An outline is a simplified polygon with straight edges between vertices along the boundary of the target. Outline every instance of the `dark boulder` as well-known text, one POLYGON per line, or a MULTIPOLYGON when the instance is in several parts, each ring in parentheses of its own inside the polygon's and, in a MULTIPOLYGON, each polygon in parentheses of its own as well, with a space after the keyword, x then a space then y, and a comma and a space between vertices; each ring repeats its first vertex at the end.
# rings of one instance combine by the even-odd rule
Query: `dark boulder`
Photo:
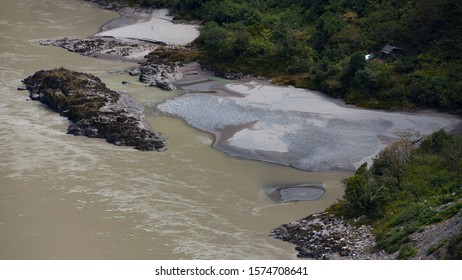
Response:
POLYGON ((138 76, 140 73, 139 69, 135 68, 133 69, 132 69, 128 71, 129 75, 134 76, 138 76))
POLYGON ((140 75, 139 80, 152 86, 158 87, 163 90, 170 91, 176 90, 176 88, 173 84, 174 81, 181 80, 183 77, 181 70, 183 66, 181 63, 176 62, 174 63, 161 64, 153 63, 145 63, 141 65, 140 70, 140 75))
POLYGON ((143 108, 126 95, 111 90, 97 77, 89 74, 70 71, 62 68, 46 71, 42 70, 25 79, 24 83, 29 91, 31 99, 38 100, 47 105, 62 115, 67 117, 72 122, 68 128, 68 133, 79 136, 83 135, 92 138, 105 138, 108 142, 118 145, 132 146, 140 150, 155 150, 160 151, 165 149, 165 141, 158 132, 152 131, 143 120, 143 108))

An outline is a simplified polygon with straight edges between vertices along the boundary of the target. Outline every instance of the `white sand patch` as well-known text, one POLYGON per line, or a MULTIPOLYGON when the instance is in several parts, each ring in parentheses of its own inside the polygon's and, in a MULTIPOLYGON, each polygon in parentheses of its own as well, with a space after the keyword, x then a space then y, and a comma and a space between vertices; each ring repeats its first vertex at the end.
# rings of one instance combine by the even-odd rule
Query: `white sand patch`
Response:
POLYGON ((134 59, 141 59, 143 58, 151 52, 153 51, 151 50, 144 50, 146 51, 136 52, 135 52, 129 55, 128 57, 134 59))
POLYGON ((236 102, 244 106, 246 105, 266 107, 267 109, 298 111, 304 112, 319 113, 325 114, 327 112, 334 114, 340 112, 344 109, 331 101, 328 97, 323 96, 319 93, 312 91, 291 87, 280 87, 272 85, 266 85, 260 84, 257 80, 242 84, 236 83, 226 85, 226 88, 245 97, 237 101, 236 102))
POLYGON ((288 128, 283 128, 279 125, 263 122, 258 122, 250 128, 246 128, 235 133, 228 141, 229 145, 253 151, 269 151, 274 152, 285 153, 289 152, 289 148, 287 144, 283 138, 285 134, 284 131, 288 128))
POLYGON ((137 22, 130 25, 112 29, 95 34, 94 36, 111 37, 122 39, 135 39, 156 42, 162 42, 168 44, 184 45, 189 43, 199 36, 198 25, 178 24, 173 23, 172 17, 168 16, 168 9, 161 9, 159 10, 154 10, 150 19, 144 22, 137 22))

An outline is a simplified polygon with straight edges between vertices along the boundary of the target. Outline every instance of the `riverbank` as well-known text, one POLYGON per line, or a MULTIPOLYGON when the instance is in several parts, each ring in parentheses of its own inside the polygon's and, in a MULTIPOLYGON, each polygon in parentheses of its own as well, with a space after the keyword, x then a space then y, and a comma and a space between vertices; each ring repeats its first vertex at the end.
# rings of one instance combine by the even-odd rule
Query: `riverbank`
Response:
MULTIPOLYGON (((333 260, 337 259, 358 260, 390 260, 397 259, 401 252, 398 251, 392 254, 387 253, 383 250, 377 248, 377 242, 372 232, 373 228, 368 225, 361 225, 359 226, 351 225, 359 221, 353 220, 348 222, 343 219, 328 212, 322 212, 307 216, 305 218, 282 225, 272 230, 269 236, 273 238, 294 244, 299 258, 333 260)), ((460 233, 462 229, 462 211, 459 210, 456 214, 446 220, 426 226, 419 230, 409 235, 409 241, 415 249, 415 253, 410 258, 416 260, 435 260, 443 258, 447 252, 449 241, 460 233)), ((450 206, 455 203, 449 203, 450 206)), ((441 209, 445 209, 444 205, 441 209)))
POLYGON ((37 43, 44 46, 54 46, 63 48, 69 50, 67 51, 78 53, 82 55, 103 59, 114 60, 118 60, 130 62, 142 62, 146 61, 145 56, 159 47, 159 44, 148 43, 137 40, 118 40, 110 38, 97 38, 71 39, 66 37, 61 39, 49 39, 39 40, 37 43))
POLYGON ((375 251, 376 242, 371 230, 371 226, 351 226, 342 219, 326 212, 314 214, 302 219, 285 224, 271 231, 270 237, 294 244, 299 258, 318 259, 328 260, 333 259, 368 260, 378 260, 395 259, 397 254, 388 254, 383 251, 375 251))

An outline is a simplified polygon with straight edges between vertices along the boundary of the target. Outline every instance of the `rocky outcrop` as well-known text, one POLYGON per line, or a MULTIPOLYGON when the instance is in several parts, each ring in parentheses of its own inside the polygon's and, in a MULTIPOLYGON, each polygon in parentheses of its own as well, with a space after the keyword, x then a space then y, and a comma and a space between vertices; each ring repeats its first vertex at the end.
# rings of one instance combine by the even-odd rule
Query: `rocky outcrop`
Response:
POLYGON ((143 107, 135 102, 129 96, 109 90, 98 77, 88 74, 70 71, 62 68, 60 69, 39 71, 23 81, 30 93, 31 99, 40 101, 69 119, 72 123, 68 128, 68 133, 76 135, 83 135, 94 138, 103 138, 116 145, 132 146, 140 150, 153 150, 162 151, 165 147, 165 140, 160 137, 159 133, 151 130, 143 120, 143 107))
POLYGON ((186 66, 189 66, 199 59, 201 52, 195 49, 187 47, 175 45, 168 45, 164 46, 161 46, 152 52, 147 56, 147 61, 140 66, 140 81, 149 85, 158 87, 164 90, 170 91, 177 90, 173 82, 181 80, 184 78, 182 69, 183 71, 186 66))
POLYGON ((158 44, 148 43, 149 42, 144 43, 140 41, 124 41, 107 38, 103 38, 73 39, 65 38, 60 39, 53 39, 39 40, 37 43, 41 45, 48 45, 60 47, 79 54, 92 57, 118 58, 122 58, 136 60, 143 60, 145 57, 136 57, 137 54, 153 51, 160 46, 158 44))
POLYGON ((87 1, 97 3, 103 9, 113 10, 117 11, 127 7, 128 6, 127 1, 123 1, 105 0, 85 0, 87 1))
MULTIPOLYGON (((144 58, 136 57, 136 54, 156 50, 160 46, 152 43, 131 42, 109 39, 74 39, 65 38, 61 39, 41 40, 37 42, 41 45, 50 45, 60 47, 86 56, 118 59, 122 58, 134 60, 145 60, 144 58)), ((160 88, 163 90, 170 91, 177 90, 173 83, 184 78, 181 70, 183 67, 183 62, 172 62, 156 60, 151 60, 142 64, 138 70, 136 68, 129 70, 129 74, 133 76, 140 75, 139 80, 144 83, 160 88)))
POLYGON ((146 63, 140 66, 140 76, 139 80, 144 83, 161 88, 162 90, 171 91, 176 90, 176 88, 173 84, 174 81, 181 80, 183 77, 181 70, 183 66, 181 62, 176 62, 172 63, 164 64, 150 63, 146 63))
POLYGON ((300 258, 323 259, 387 259, 393 257, 382 252, 374 252, 375 243, 375 239, 371 233, 371 228, 366 226, 361 226, 357 227, 346 224, 342 219, 333 216, 326 212, 311 215, 301 220, 282 225, 274 230, 270 234, 271 237, 296 244, 296 249, 300 258))
POLYGON ((214 70, 214 72, 215 76, 224 78, 230 80, 238 80, 243 78, 249 75, 242 73, 224 72, 216 70, 214 70))
MULTIPOLYGON (((62 39, 40 40, 37 44, 44 45, 50 45, 60 47, 86 56, 106 58, 121 59, 121 58, 140 61, 147 60, 143 57, 137 57, 137 54, 156 50, 159 46, 158 44, 144 43, 137 41, 131 42, 112 39, 74 39, 64 38, 62 39)), ((177 90, 173 83, 184 78, 181 70, 184 66, 182 62, 174 62, 164 61, 159 59, 155 60, 151 60, 144 62, 140 67, 129 70, 129 74, 133 76, 140 75, 139 80, 151 86, 158 87, 163 90, 170 91, 177 90)), ((183 49, 178 47, 171 47, 172 49, 176 48, 183 49)))

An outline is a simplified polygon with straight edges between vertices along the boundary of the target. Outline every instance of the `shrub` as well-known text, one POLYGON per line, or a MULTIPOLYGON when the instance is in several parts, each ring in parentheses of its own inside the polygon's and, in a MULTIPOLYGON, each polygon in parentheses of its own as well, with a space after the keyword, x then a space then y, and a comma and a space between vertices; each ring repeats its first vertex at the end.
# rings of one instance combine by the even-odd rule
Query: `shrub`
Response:
POLYGON ((459 232, 459 233, 450 239, 448 245, 447 249, 447 253, 445 254, 444 259, 461 260, 462 260, 462 231, 459 232))
POLYGON ((417 254, 417 250, 412 244, 408 243, 401 248, 397 258, 401 260, 408 259, 412 258, 413 257, 417 254))

